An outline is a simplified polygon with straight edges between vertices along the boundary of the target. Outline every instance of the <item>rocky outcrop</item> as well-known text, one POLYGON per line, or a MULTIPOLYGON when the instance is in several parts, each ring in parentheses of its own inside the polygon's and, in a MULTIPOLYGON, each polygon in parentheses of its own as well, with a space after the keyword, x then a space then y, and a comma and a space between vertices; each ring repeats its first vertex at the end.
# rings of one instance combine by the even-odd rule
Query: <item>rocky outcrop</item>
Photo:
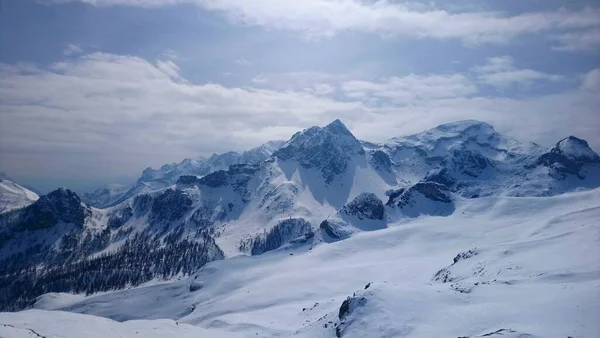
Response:
POLYGON ((559 142, 538 158, 535 164, 545 166, 549 168, 556 178, 563 179, 569 174, 575 175, 581 179, 585 179, 585 175, 580 170, 587 165, 596 165, 600 164, 600 156, 591 149, 586 141, 573 136, 569 136, 559 142))
POLYGON ((44 196, 42 196, 35 202, 27 207, 0 215, 0 224, 5 224, 5 229, 9 229, 13 232, 32 231, 54 227, 59 223, 72 224, 79 228, 83 227, 86 217, 91 214, 90 210, 80 199, 75 193, 68 189, 60 188, 44 196))
POLYGON ((151 209, 155 221, 174 221, 181 218, 191 210, 193 202, 187 194, 179 190, 167 189, 161 194, 154 198, 151 209))
POLYGON ((397 208, 406 216, 411 217, 415 217, 422 215, 447 216, 453 213, 455 209, 454 201, 451 191, 444 185, 433 182, 418 182, 418 183, 406 189, 402 189, 388 193, 389 199, 386 205, 397 208))
POLYGON ((341 213, 348 215, 354 216, 360 220, 368 219, 375 220, 383 220, 385 217, 385 208, 382 201, 373 193, 362 193, 347 204, 342 208, 341 213))

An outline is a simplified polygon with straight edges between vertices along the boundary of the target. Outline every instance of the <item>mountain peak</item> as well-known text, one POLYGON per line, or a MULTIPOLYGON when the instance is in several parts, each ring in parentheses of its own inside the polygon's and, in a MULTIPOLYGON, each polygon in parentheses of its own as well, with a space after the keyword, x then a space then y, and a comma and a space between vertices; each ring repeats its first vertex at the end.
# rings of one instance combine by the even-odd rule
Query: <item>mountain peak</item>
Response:
POLYGON ((67 188, 61 187, 47 194, 46 196, 51 199, 56 201, 61 200, 75 199, 78 202, 80 202, 80 199, 78 195, 74 192, 67 188))
POLYGON ((352 135, 352 134, 346 126, 338 119, 336 119, 326 126, 325 125, 324 129, 327 130, 332 133, 337 134, 344 134, 348 135, 348 134, 352 135))
POLYGON ((573 136, 568 137, 563 139, 540 156, 536 163, 552 168, 556 171, 563 173, 575 174, 581 178, 584 176, 580 173, 580 169, 586 165, 600 163, 600 156, 591 149, 586 141, 573 136))
POLYGON ((557 155, 561 155, 565 157, 576 161, 583 162, 600 162, 600 158, 598 154, 593 151, 585 140, 578 138, 574 136, 570 136, 561 140, 554 146, 548 150, 548 153, 552 153, 557 155))
POLYGON ((314 167, 320 169, 328 183, 332 181, 335 175, 345 172, 347 166, 352 156, 365 154, 362 145, 346 127, 341 121, 337 119, 323 128, 317 126, 309 128, 296 134, 273 155, 282 160, 295 159, 305 168, 310 168, 314 167))

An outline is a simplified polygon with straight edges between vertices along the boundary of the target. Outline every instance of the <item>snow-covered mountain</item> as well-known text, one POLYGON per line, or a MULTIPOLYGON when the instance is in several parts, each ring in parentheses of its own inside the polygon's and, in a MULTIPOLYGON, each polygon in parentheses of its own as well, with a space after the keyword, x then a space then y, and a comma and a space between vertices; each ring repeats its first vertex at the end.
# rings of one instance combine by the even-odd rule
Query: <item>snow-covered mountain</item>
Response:
POLYGON ((12 181, 7 177, 3 175, 0 179, 0 213, 25 207, 36 201, 40 197, 35 192, 23 187, 12 181))
POLYGON ((500 134, 489 124, 482 122, 469 120, 441 125, 425 132, 405 137, 397 137, 378 145, 369 144, 370 151, 377 156, 378 163, 392 162, 381 166, 389 167, 400 177, 414 183, 422 180, 443 184, 452 191, 462 196, 470 198, 493 195, 526 196, 544 196, 567 192, 579 188, 592 188, 600 185, 600 167, 596 153, 584 141, 572 136, 560 141, 548 150, 534 143, 525 144, 500 134))
MULTIPOLYGON (((384 229, 360 233, 342 241, 318 245, 297 242, 261 255, 239 257, 211 262, 188 278, 98 295, 45 294, 34 304, 35 309, 16 313, 0 313, 0 335, 8 337, 26 337, 30 329, 45 337, 104 337, 108 336, 181 337, 299 337, 322 338, 403 337, 418 338, 441 337, 532 337, 599 337, 600 331, 597 320, 600 315, 598 286, 600 282, 598 234, 600 230, 600 189, 548 197, 517 197, 493 196, 474 199, 457 198, 455 212, 447 217, 427 217, 391 223, 384 229)), ((372 197, 362 196, 358 201, 371 201, 372 197)))
POLYGON ((128 186, 114 184, 110 184, 102 187, 91 193, 86 193, 82 195, 82 199, 91 206, 102 208, 111 207, 137 195, 163 189, 176 183, 180 176, 185 175, 189 175, 202 177, 207 174, 215 171, 228 169, 232 164, 255 164, 260 163, 267 159, 278 149, 283 145, 284 141, 270 141, 262 145, 242 153, 230 152, 219 154, 214 154, 208 158, 200 157, 193 159, 188 158, 179 163, 165 164, 158 169, 146 168, 135 184, 128 186))
MULTIPOLYGON (((109 188, 97 195, 106 195, 112 206, 102 209, 91 206, 67 189, 56 190, 28 207, 0 215, 0 302, 5 310, 30 306, 40 294, 51 292, 96 293, 186 276, 215 260, 237 261, 239 255, 272 257, 268 252, 287 249, 304 251, 397 230, 391 228, 428 219, 455 218, 478 205, 478 200, 511 201, 515 198, 545 198, 553 204, 551 196, 599 187, 600 160, 585 141, 570 136, 549 149, 533 144, 524 144, 499 134, 488 124, 476 121, 465 121, 443 125, 416 135, 393 138, 381 145, 358 140, 341 121, 337 120, 324 127, 312 127, 296 133, 286 142, 274 142, 242 154, 228 153, 145 170, 137 184, 126 191, 109 188)), ((177 319, 195 312, 195 303, 182 308, 175 304, 177 319)), ((129 313, 118 319, 159 317, 132 317, 129 313)), ((192 288, 203 288, 202 282, 192 288)), ((447 236, 460 236, 453 232, 447 236)))

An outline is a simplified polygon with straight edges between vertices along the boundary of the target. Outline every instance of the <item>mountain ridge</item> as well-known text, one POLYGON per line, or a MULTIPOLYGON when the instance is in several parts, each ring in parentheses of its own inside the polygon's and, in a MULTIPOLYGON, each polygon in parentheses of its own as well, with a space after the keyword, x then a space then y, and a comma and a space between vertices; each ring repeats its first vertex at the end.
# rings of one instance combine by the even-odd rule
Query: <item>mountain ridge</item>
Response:
POLYGON ((318 245, 351 237, 361 232, 385 229, 391 223, 423 217, 447 217, 455 213, 457 201, 492 196, 549 196, 600 186, 600 165, 597 154, 582 139, 565 138, 548 150, 536 145, 524 144, 499 134, 489 124, 472 121, 445 124, 427 131, 377 144, 359 141, 340 120, 336 120, 324 127, 311 127, 295 134, 288 141, 269 144, 247 157, 247 163, 230 163, 238 155, 210 156, 217 165, 203 175, 188 170, 199 167, 187 160, 155 170, 146 170, 138 192, 121 196, 118 204, 102 209, 87 205, 83 199, 66 189, 55 190, 28 207, 0 214, 0 267, 0 300, 16 309, 25 306, 41 293, 76 290, 94 292, 118 289, 129 283, 136 285, 158 278, 168 279, 178 274, 189 274, 212 260, 263 253, 287 246, 318 245), (152 261, 141 271, 124 275, 118 270, 110 270, 96 285, 79 278, 83 274, 93 275, 100 267, 117 265, 122 261, 134 265, 143 260, 144 252, 153 252, 152 261), (60 283, 47 279, 33 287, 32 281, 39 277, 30 268, 44 264, 47 276, 60 276, 60 283), (190 250, 198 253, 195 259, 184 254, 190 250), (184 262, 172 266, 173 258, 184 262), (32 223, 45 225, 38 229, 32 223))

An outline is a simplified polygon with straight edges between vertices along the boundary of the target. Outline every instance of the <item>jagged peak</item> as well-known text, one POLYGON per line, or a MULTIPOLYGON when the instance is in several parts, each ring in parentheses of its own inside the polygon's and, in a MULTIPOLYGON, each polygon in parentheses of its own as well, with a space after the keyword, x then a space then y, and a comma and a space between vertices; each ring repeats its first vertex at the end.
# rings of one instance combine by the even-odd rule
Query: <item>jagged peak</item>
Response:
POLYGON ((67 188, 61 187, 59 188, 54 190, 47 194, 46 196, 51 199, 55 200, 71 198, 76 198, 79 202, 80 200, 79 196, 76 193, 69 189, 67 188))

